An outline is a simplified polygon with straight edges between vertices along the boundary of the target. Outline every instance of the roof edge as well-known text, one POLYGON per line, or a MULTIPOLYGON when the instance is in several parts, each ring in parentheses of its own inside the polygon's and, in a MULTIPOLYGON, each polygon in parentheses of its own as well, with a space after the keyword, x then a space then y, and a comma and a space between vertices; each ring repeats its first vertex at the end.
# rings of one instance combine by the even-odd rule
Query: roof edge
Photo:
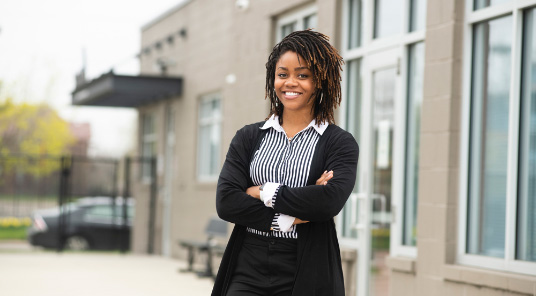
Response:
POLYGON ((194 1, 195 0, 183 0, 183 1, 177 4, 150 21, 145 24, 140 28, 142 32, 150 28, 164 19, 170 15, 180 10, 185 6, 190 3, 194 1))

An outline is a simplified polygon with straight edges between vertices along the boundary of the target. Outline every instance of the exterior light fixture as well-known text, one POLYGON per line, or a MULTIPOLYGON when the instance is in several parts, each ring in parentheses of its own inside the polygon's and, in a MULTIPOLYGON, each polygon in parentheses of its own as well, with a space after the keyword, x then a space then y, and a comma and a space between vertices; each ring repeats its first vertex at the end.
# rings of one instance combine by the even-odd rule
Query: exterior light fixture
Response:
POLYGON ((248 0, 236 0, 235 5, 239 10, 244 11, 248 9, 250 1, 248 0))

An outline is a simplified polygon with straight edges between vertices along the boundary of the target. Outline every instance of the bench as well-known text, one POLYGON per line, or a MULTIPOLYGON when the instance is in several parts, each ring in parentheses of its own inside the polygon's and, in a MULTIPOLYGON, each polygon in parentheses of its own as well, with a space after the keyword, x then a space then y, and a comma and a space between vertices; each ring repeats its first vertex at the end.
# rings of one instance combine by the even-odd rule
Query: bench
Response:
POLYGON ((213 255, 222 256, 225 249, 225 246, 218 243, 217 237, 223 238, 227 238, 227 222, 217 217, 211 217, 208 222, 204 232, 207 237, 207 241, 182 240, 178 241, 180 246, 187 249, 188 253, 187 258, 188 265, 187 269, 180 271, 185 272, 194 272, 193 265, 196 253, 206 253, 207 257, 204 271, 198 272, 198 275, 202 277, 210 277, 214 278, 212 259, 213 255))

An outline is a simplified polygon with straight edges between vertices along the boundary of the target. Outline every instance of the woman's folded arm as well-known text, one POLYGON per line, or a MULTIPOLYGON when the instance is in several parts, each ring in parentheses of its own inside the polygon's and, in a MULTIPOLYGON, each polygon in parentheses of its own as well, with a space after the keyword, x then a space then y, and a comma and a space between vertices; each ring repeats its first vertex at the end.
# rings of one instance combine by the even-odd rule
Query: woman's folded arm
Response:
POLYGON ((348 133, 344 133, 339 140, 333 143, 330 147, 326 147, 327 151, 326 165, 325 170, 333 170, 333 178, 325 185, 313 185, 301 187, 291 188, 287 186, 281 186, 278 191, 274 208, 276 212, 292 216, 308 221, 325 221, 330 219, 337 215, 342 209, 353 189, 355 182, 359 152, 359 148, 353 137, 348 133))
POLYGON ((249 161, 248 157, 250 152, 245 145, 251 145, 251 141, 256 141, 252 138, 248 138, 245 132, 245 128, 241 128, 236 134, 231 143, 223 166, 218 181, 216 197, 216 206, 217 212, 220 218, 229 222, 245 226, 262 231, 269 231, 275 214, 273 209, 265 206, 260 200, 253 198, 245 193, 248 187, 249 173, 248 165, 249 161))

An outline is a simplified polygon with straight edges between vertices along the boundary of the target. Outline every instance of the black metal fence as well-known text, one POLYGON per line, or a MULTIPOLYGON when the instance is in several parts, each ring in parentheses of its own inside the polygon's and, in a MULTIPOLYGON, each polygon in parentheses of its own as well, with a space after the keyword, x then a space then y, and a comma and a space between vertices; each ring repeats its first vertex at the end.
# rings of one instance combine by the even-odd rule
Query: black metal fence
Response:
POLYGON ((149 209, 148 217, 143 221, 147 228, 147 253, 154 253, 154 228, 157 181, 156 176, 156 160, 152 158, 128 157, 124 159, 93 158, 74 156, 12 155, 8 157, 0 157, 0 219, 7 217, 28 221, 38 213, 56 210, 58 214, 57 223, 49 222, 49 233, 55 232, 54 239, 55 243, 50 243, 44 247, 54 246, 60 252, 77 238, 79 245, 83 239, 93 247, 106 245, 124 251, 128 250, 134 219, 134 204, 140 201, 149 203, 145 205, 138 205, 149 209), (95 225, 100 225, 101 233, 104 224, 110 224, 112 228, 110 234, 89 239, 87 235, 80 235, 80 230, 75 230, 84 222, 91 222, 95 225), (93 209, 84 215, 84 219, 76 216, 73 205, 108 204, 100 209, 93 209), (149 188, 142 198, 139 194, 133 195, 133 189, 140 182, 149 188), (103 240, 113 240, 106 244, 103 240))

